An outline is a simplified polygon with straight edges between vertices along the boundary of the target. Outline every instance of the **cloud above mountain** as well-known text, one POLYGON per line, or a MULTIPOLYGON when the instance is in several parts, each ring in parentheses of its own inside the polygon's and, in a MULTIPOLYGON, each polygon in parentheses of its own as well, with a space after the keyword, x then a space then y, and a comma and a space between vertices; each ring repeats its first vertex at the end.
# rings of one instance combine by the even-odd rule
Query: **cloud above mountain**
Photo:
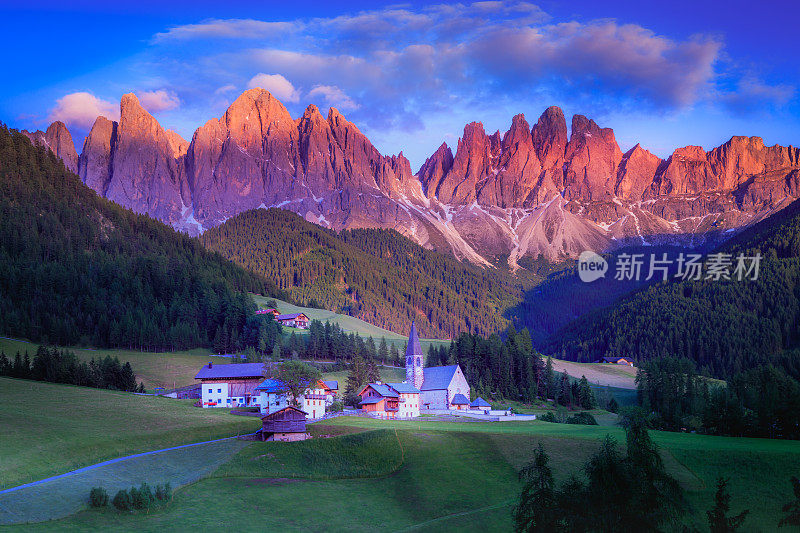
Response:
POLYGON ((66 95, 58 99, 55 106, 49 113, 48 120, 53 121, 61 121, 70 126, 83 130, 90 128, 98 116, 104 116, 112 120, 117 120, 119 115, 119 104, 103 100, 88 92, 74 92, 66 95))
MULTIPOLYGON (((151 35, 140 52, 127 60, 127 72, 114 71, 121 94, 137 87, 149 89, 141 103, 152 112, 172 111, 173 125, 188 136, 211 113, 220 113, 242 90, 257 86, 270 90, 297 117, 308 103, 339 108, 374 138, 380 149, 409 145, 399 141, 413 134, 420 146, 405 149, 415 164, 441 142, 442 136, 470 120, 483 119, 487 128, 502 128, 517 111, 538 112, 550 105, 601 118, 628 112, 641 116, 676 118, 701 108, 705 114, 726 113, 731 116, 779 109, 795 97, 795 87, 788 83, 770 83, 766 78, 742 71, 726 52, 724 38, 717 34, 665 34, 640 24, 614 19, 556 19, 534 3, 510 1, 485 1, 416 7, 396 6, 330 16, 275 20, 251 18, 213 18, 167 27, 151 35)), ((89 93, 81 100, 58 103, 59 116, 75 112, 74 120, 89 120, 77 109, 90 109, 89 93)))

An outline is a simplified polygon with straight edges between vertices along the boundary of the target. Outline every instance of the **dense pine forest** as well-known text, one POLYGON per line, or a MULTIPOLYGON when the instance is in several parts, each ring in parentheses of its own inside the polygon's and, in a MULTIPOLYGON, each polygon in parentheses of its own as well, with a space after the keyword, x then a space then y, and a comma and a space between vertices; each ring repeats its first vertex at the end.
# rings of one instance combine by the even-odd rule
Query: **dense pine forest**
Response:
POLYGON ((26 136, 0 125, 0 334, 62 345, 91 345, 101 347, 131 347, 147 350, 178 349, 211 345, 216 337, 242 331, 247 315, 256 307, 246 292, 282 296, 273 284, 235 265, 215 253, 207 251, 198 240, 178 233, 165 225, 99 197, 46 148, 32 145, 26 136))
POLYGON ((317 306, 353 316, 399 333, 407 333, 413 319, 430 335, 442 338, 451 338, 462 332, 488 334, 504 330, 507 325, 501 310, 518 302, 521 295, 521 282, 508 274, 494 269, 484 269, 463 263, 448 255, 425 249, 392 230, 360 229, 335 232, 311 223, 293 213, 277 209, 259 209, 243 213, 204 233, 201 239, 206 246, 253 272, 275 281, 279 288, 288 292, 292 300, 304 305, 317 306))
POLYGON ((566 359, 590 362, 604 356, 623 356, 642 361, 663 356, 691 359, 696 364, 700 373, 721 378, 727 378, 760 365, 771 364, 784 369, 795 378, 800 377, 800 366, 797 349, 800 344, 800 203, 796 202, 779 213, 749 228, 720 248, 721 252, 751 256, 759 252, 763 255, 757 280, 707 280, 666 282, 647 287, 621 299, 616 305, 590 313, 572 322, 551 337, 541 350, 566 359))

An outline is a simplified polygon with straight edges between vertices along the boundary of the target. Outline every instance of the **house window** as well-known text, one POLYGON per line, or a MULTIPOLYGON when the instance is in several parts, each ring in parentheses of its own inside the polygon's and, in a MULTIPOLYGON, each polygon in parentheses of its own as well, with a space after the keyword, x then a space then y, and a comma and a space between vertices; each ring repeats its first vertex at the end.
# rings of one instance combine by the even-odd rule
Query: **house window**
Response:
POLYGON ((208 389, 208 393, 212 393, 214 391, 212 389, 208 389))
POLYGON ((221 393, 221 388, 218 388, 218 393, 221 393))

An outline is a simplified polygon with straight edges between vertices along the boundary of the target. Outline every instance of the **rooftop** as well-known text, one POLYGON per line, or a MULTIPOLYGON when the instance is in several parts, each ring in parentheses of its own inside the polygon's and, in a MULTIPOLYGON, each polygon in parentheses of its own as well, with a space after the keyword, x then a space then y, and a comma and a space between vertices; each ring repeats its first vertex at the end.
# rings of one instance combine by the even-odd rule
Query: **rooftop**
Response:
POLYGON ((269 393, 285 392, 285 385, 281 380, 271 379, 266 379, 255 388, 255 390, 262 391, 269 393))
POLYGON ((338 381, 333 380, 329 380, 327 381, 323 381, 323 382, 329 389, 334 390, 338 390, 338 381))
POLYGON ((389 386, 399 393, 412 394, 416 393, 420 393, 420 390, 413 386, 413 384, 405 383, 387 383, 388 387, 389 386))
POLYGON ((469 401, 464 395, 459 393, 460 394, 455 394, 451 402, 452 405, 469 405, 469 401))
POLYGON ((288 314, 281 314, 276 317, 277 320, 288 320, 295 319, 301 316, 305 317, 307 318, 305 314, 303 313, 290 313, 288 314))
POLYGON ((214 364, 210 362, 201 368, 194 379, 209 379, 232 378, 259 378, 263 377, 264 371, 264 363, 244 363, 214 364))
POLYGON ((470 407, 491 407, 491 405, 481 397, 477 397, 470 405, 470 407))
POLYGON ((437 390, 446 389, 452 380, 458 368, 458 365, 448 365, 450 366, 431 367, 427 367, 423 369, 424 380, 421 389, 422 391, 431 390, 437 390))

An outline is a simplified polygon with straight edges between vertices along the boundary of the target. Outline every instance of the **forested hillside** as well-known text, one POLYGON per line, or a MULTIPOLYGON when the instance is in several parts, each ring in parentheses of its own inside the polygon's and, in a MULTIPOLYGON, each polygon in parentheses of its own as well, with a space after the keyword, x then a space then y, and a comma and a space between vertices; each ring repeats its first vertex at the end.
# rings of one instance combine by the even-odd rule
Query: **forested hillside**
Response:
POLYGON ((65 167, 61 160, 44 147, 32 145, 27 137, 0 124, 0 334, 62 345, 89 344, 101 347, 135 347, 143 349, 176 349, 207 345, 222 331, 240 331, 254 304, 244 291, 273 295, 281 295, 271 283, 204 249, 201 243, 143 215, 136 214, 96 195, 65 167))
POLYGON ((769 363, 782 367, 794 377, 800 377, 800 355, 795 351, 800 345, 800 204, 795 202, 783 211, 749 228, 720 248, 722 252, 751 256, 759 252, 763 255, 758 280, 710 280, 667 282, 648 287, 623 298, 615 305, 577 319, 552 336, 543 347, 544 352, 579 361, 592 361, 602 356, 626 356, 641 361, 661 356, 684 357, 694 360, 700 371, 723 379, 758 365, 769 363))
POLYGON ((522 283, 506 273, 459 262, 451 256, 422 248, 393 230, 359 229, 337 233, 306 221, 293 213, 278 209, 258 210, 245 212, 204 233, 201 239, 206 246, 250 270, 271 280, 288 292, 293 300, 304 305, 319 306, 355 317, 405 335, 414 319, 427 335, 450 339, 462 332, 487 334, 505 329, 507 323, 501 315, 502 309, 519 301, 522 283))

